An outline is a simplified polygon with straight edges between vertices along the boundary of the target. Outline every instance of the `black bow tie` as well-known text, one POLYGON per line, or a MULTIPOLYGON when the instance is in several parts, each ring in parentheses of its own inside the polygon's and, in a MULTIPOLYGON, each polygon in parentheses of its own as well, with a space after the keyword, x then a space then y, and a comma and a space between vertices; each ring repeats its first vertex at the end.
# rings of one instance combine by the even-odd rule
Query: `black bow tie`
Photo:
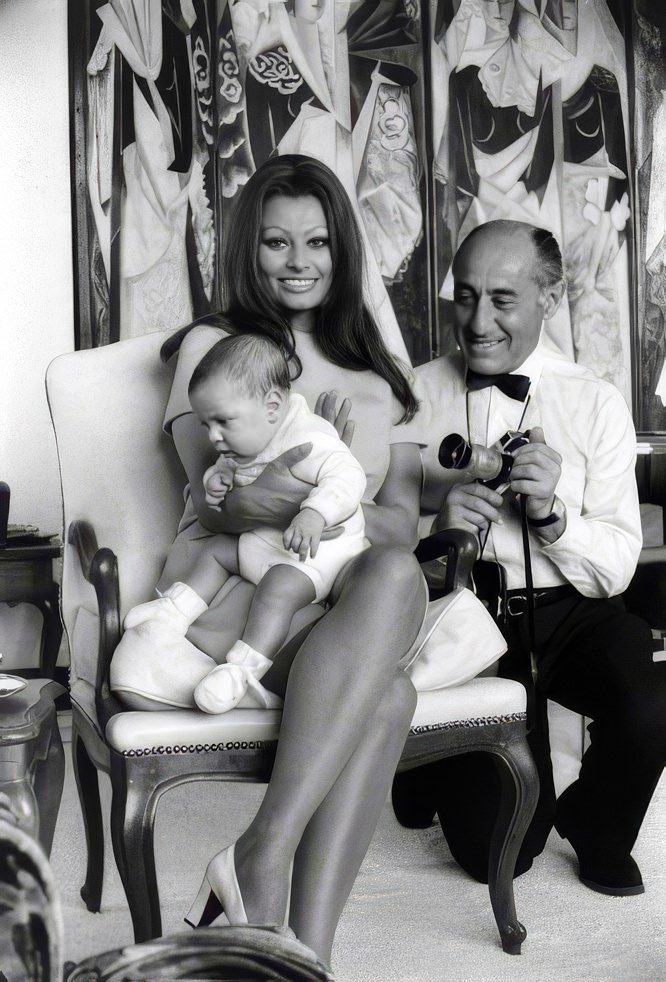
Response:
POLYGON ((530 380, 528 376, 507 373, 491 375, 480 374, 468 368, 466 379, 467 387, 470 392, 494 385, 511 398, 521 402, 525 400, 530 386, 530 380))

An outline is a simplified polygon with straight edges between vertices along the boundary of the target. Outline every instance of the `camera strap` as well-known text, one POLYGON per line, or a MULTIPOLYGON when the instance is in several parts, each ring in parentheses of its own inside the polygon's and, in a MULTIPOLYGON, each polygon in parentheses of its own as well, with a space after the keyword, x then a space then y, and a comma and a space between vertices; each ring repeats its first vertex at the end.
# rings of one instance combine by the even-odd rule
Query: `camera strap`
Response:
POLYGON ((535 608, 530 546, 525 495, 520 495, 520 508, 522 539, 524 558, 525 576, 526 612, 528 628, 529 651, 531 683, 527 691, 527 733, 531 732, 538 717, 538 713, 536 708, 538 672, 535 653, 535 608))

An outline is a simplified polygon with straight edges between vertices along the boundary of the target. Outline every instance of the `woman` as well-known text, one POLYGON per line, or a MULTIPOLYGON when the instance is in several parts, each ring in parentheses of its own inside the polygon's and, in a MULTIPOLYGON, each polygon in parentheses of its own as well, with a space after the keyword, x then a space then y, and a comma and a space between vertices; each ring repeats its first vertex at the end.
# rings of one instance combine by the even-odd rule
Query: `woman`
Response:
MULTIPOLYGON (((337 922, 379 818, 414 713, 415 689, 400 667, 422 623, 426 601, 424 583, 412 552, 417 540, 421 471, 419 449, 400 422, 412 418, 417 406, 405 371, 386 349, 374 319, 363 301, 363 248, 349 199, 335 175, 323 163, 295 155, 267 160, 242 190, 234 217, 236 236, 225 260, 226 318, 212 318, 177 337, 178 363, 166 419, 190 482, 190 494, 180 530, 159 585, 185 577, 203 537, 217 531, 240 532, 260 521, 278 527, 297 510, 305 491, 288 473, 289 458, 273 462, 253 484, 228 494, 221 512, 206 506, 202 478, 213 461, 208 437, 187 402, 187 383, 197 361, 227 329, 258 332, 277 340, 292 365, 293 387, 314 407, 320 392, 336 390, 352 400, 356 422, 352 450, 365 469, 368 485, 363 507, 370 548, 349 562, 334 585, 331 609, 308 630, 306 626, 276 658, 275 667, 261 680, 266 688, 284 697, 283 717, 273 775, 254 820, 235 844, 210 861, 200 897, 187 918, 192 923, 208 923, 223 906, 232 923, 288 923, 301 941, 329 962, 337 922)), ((241 581, 191 627, 178 658, 180 678, 167 680, 155 670, 152 691, 142 690, 160 703, 186 704, 202 673, 216 665, 244 622, 252 587, 241 581)), ((145 701, 129 697, 138 658, 125 665, 114 663, 112 684, 128 704, 145 707, 145 701)), ((157 658, 148 644, 144 664, 157 658)))

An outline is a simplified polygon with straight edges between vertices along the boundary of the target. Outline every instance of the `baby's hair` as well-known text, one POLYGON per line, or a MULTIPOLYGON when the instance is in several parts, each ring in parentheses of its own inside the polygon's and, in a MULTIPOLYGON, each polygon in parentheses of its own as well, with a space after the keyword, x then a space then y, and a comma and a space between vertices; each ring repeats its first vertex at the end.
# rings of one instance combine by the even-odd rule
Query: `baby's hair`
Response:
POLYGON ((251 397, 261 397, 274 389, 289 391, 291 383, 289 368, 285 356, 275 342, 261 335, 239 334, 221 339, 206 353, 196 367, 191 378, 188 389, 188 396, 199 386, 218 373, 230 382, 236 385, 244 395, 251 397))

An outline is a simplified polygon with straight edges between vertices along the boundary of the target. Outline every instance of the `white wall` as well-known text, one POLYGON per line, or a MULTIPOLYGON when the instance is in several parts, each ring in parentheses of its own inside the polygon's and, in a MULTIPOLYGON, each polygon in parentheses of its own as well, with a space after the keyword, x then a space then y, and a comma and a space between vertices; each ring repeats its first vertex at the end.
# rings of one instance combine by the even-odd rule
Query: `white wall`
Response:
MULTIPOLYGON (((73 349, 73 293, 69 159, 69 132, 66 0, 0 0, 0 295, 0 479, 7 482, 12 490, 10 517, 12 523, 32 523, 49 532, 61 531, 61 506, 55 446, 44 391, 44 371, 53 356, 73 349)), ((33 609, 21 604, 12 610, 0 604, 0 649, 5 657, 2 668, 35 663, 29 653, 42 618, 33 609)))

